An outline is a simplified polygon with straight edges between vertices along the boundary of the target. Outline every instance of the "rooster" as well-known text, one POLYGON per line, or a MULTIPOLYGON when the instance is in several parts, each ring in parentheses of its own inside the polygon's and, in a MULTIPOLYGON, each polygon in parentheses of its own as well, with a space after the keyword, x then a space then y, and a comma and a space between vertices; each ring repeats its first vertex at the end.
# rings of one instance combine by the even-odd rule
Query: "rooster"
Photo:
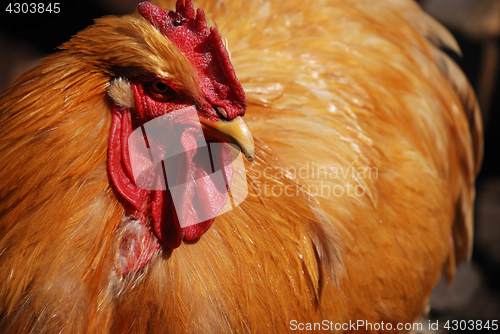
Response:
POLYGON ((175 11, 162 10, 173 6, 171 2, 141 3, 136 15, 100 18, 4 90, 0 98, 0 326, 1 333, 250 333, 285 332, 300 329, 340 331, 407 331, 400 324, 411 323, 425 312, 429 295, 443 271, 450 282, 458 263, 470 255, 473 226, 474 181, 480 165, 482 150, 482 129, 476 98, 462 72, 439 47, 460 51, 452 36, 411 1, 300 1, 296 0, 206 1, 177 0, 175 11), (224 211, 236 191, 247 191, 245 200, 224 211), (240 150, 247 159, 243 169, 237 166, 240 150), (209 165, 201 157, 203 151, 211 157, 209 165), (225 181, 217 184, 214 169, 225 181), (156 128, 155 137, 146 129, 156 128))

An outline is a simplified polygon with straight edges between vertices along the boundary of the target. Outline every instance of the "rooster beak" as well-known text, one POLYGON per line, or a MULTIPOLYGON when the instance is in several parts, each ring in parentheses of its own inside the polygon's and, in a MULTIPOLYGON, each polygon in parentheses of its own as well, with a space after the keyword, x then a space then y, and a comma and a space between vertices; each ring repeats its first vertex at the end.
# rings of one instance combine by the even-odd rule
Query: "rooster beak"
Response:
POLYGON ((253 137, 248 127, 240 115, 236 117, 236 118, 230 121, 218 121, 214 122, 200 117, 200 121, 204 132, 211 137, 222 140, 226 142, 238 145, 249 162, 253 162, 255 156, 255 152, 253 137))

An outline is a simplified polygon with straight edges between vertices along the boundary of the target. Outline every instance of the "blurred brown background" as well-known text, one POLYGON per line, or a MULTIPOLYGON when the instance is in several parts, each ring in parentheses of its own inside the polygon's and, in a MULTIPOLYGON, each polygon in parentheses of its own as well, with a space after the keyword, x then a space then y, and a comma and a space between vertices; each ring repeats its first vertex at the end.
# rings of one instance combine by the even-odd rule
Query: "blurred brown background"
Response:
POLYGON ((485 148, 483 166, 477 182, 476 222, 473 254, 471 264, 462 264, 453 287, 450 291, 442 282, 431 296, 431 316, 443 323, 447 320, 500 320, 500 156, 499 152, 500 140, 500 0, 420 0, 419 2, 425 10, 450 29, 457 39, 463 52, 463 58, 452 56, 465 72, 476 91, 482 110, 485 132, 485 148))
MULTIPOLYGON (((476 225, 474 250, 471 262, 460 267, 453 288, 449 290, 442 281, 431 297, 431 310, 429 316, 433 321, 439 320, 440 329, 447 320, 500 320, 500 149, 500 60, 500 0, 420 0, 419 3, 430 13, 450 29, 458 40, 463 52, 463 57, 451 55, 463 69, 476 90, 482 109, 485 122, 485 155, 483 167, 477 182, 476 225)), ((82 1, 57 0, 60 4, 61 11, 58 15, 53 13, 37 14, 10 14, 5 11, 9 2, 2 3, 0 18, 0 91, 21 74, 36 64, 40 58, 54 51, 54 49, 80 30, 91 24, 94 18, 114 14, 125 14, 134 11, 140 0, 98 0, 82 1)))

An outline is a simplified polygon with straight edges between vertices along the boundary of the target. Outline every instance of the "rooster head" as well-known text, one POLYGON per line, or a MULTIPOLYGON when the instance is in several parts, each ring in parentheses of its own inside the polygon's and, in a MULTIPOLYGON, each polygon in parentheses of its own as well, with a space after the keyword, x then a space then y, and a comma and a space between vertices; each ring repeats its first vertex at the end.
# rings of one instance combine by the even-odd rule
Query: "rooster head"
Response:
POLYGON ((159 240, 158 244, 143 235, 133 236, 134 242, 151 244, 138 248, 150 250, 132 260, 121 272, 126 273, 137 270, 150 260, 153 253, 151 249, 160 247, 160 243, 169 248, 177 248, 183 240, 194 240, 206 232, 226 202, 232 175, 232 162, 235 153, 226 143, 236 145, 251 162, 254 156, 253 138, 242 118, 246 109, 246 101, 244 91, 236 76, 227 51, 215 26, 208 29, 203 9, 195 9, 190 0, 178 0, 175 11, 165 11, 147 2, 140 3, 138 10, 155 32, 144 25, 144 19, 121 27, 113 27, 113 33, 127 35, 124 41, 116 44, 116 48, 122 48, 126 44, 128 49, 118 50, 123 61, 119 62, 114 58, 108 60, 108 70, 115 72, 108 89, 113 105, 111 130, 108 149, 108 167, 112 182, 126 203, 128 217, 151 227, 151 235, 159 240), (143 57, 143 63, 139 64, 137 58, 124 58, 123 53, 140 49, 137 57, 143 57))

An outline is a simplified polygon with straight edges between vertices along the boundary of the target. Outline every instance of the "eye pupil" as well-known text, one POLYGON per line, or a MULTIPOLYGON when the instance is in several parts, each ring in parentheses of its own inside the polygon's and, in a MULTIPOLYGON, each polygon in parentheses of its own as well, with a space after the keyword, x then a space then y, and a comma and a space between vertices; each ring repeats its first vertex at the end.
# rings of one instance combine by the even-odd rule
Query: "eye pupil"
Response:
POLYGON ((162 102, 173 100, 177 95, 176 91, 171 87, 167 84, 159 80, 149 82, 145 85, 147 93, 149 94, 149 96, 158 101, 164 101, 162 102))
POLYGON ((159 93, 163 93, 167 91, 170 87, 162 82, 157 82, 153 83, 153 88, 159 93))

